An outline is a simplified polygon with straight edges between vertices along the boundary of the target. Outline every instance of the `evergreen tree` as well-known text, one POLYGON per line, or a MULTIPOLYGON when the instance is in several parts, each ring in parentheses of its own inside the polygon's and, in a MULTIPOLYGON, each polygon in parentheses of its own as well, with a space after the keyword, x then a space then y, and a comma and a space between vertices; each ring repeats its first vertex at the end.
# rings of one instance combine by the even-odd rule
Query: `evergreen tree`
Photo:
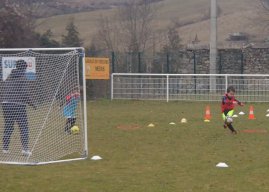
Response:
POLYGON ((79 31, 78 33, 77 28, 74 23, 72 19, 67 25, 66 27, 67 35, 63 35, 62 38, 62 45, 68 47, 78 47, 82 46, 83 43, 79 36, 79 31))
POLYGON ((52 39, 51 39, 53 34, 52 33, 50 29, 48 30, 44 33, 45 34, 39 35, 39 45, 42 47, 50 48, 55 47, 60 47, 60 43, 52 39))

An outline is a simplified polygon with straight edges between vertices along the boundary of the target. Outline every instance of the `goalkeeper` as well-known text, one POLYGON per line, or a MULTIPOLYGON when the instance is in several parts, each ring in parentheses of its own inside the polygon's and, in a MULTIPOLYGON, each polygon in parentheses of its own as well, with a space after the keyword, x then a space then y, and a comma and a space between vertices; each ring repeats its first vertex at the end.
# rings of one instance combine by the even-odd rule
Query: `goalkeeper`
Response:
POLYGON ((66 102, 64 107, 63 110, 63 116, 67 118, 64 130, 67 134, 71 134, 71 129, 74 125, 76 121, 76 111, 80 98, 80 94, 76 89, 73 91, 65 97, 66 102))
POLYGON ((28 84, 28 81, 25 74, 27 66, 27 63, 23 60, 18 60, 16 63, 16 69, 13 69, 8 77, 5 81, 3 86, 2 97, 2 104, 4 120, 3 148, 3 153, 9 153, 9 149, 10 139, 14 129, 14 123, 17 122, 19 126, 22 146, 22 154, 27 156, 32 155, 28 147, 29 139, 29 135, 27 115, 26 106, 29 105, 36 109, 30 91, 28 84))

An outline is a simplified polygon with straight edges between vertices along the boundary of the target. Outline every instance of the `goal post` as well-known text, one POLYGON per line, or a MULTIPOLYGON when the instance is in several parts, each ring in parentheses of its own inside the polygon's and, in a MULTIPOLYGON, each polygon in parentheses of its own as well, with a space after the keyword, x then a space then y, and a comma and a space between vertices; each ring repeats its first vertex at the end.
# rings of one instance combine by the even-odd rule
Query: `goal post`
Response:
POLYGON ((86 86, 85 73, 85 53, 84 48, 80 47, 70 48, 29 48, 7 49, 0 49, 1 76, 0 85, 0 122, 1 126, 0 135, 0 163, 8 164, 29 165, 37 165, 86 159, 88 155, 87 130, 86 86))

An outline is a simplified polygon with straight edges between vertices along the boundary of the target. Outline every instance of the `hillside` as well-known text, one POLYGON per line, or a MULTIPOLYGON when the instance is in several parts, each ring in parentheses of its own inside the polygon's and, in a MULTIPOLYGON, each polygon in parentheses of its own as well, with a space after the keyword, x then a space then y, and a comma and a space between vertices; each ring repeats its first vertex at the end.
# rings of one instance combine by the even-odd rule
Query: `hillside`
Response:
MULTIPOLYGON (((48 17, 58 15, 68 14, 82 12, 86 12, 99 10, 114 9, 112 8, 122 7, 126 5, 126 1, 124 0, 108 0, 104 1, 94 0, 55 0, 57 1, 51 0, 36 0, 34 1, 36 2, 31 4, 33 8, 37 9, 36 14, 37 17, 48 17)), ((148 2, 152 3, 162 1, 164 0, 148 0, 148 2)))
MULTIPOLYGON (((171 20, 174 24, 176 23, 178 27, 177 29, 184 44, 187 44, 193 41, 196 35, 197 35, 200 44, 207 45, 209 40, 209 14, 210 0, 163 0, 163 1, 156 3, 158 8, 156 11, 156 18, 154 21, 155 30, 162 31, 166 30, 169 25, 171 25, 171 20)), ((219 46, 229 46, 234 43, 226 40, 230 33, 242 32, 247 34, 249 38, 249 42, 259 42, 263 41, 268 37, 266 28, 265 17, 261 12, 263 12, 259 0, 219 0, 218 2, 220 13, 218 20, 218 36, 219 46)), ((77 26, 81 36, 84 41, 84 46, 88 46, 95 34, 98 24, 98 19, 101 15, 105 15, 109 16, 113 15, 117 8, 111 8, 109 9, 105 9, 93 11, 69 14, 61 15, 40 19, 37 21, 38 31, 42 32, 48 29, 51 29, 56 39, 60 39, 65 29, 67 23, 72 17, 77 26)), ((86 0, 72 0, 75 1, 88 1, 86 0)), ((123 0, 119 0, 118 2, 123 2, 123 0)))

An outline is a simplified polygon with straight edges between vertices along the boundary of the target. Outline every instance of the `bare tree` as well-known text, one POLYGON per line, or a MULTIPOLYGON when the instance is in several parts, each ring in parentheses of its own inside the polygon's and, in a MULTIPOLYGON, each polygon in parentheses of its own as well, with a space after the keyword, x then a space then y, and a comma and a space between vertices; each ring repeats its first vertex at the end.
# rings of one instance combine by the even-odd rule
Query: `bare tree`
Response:
POLYGON ((4 2, 3 7, 0 11, 0 21, 1 19, 0 28, 0 46, 3 47, 22 47, 35 46, 37 45, 36 38, 36 34, 34 31, 34 23, 32 19, 29 15, 25 13, 23 9, 22 8, 21 10, 19 5, 10 4, 9 2, 4 2))
POLYGON ((130 52, 143 52, 146 48, 151 38, 153 33, 152 24, 154 17, 155 9, 154 11, 155 6, 147 0, 128 0, 124 7, 119 8, 116 14, 111 18, 106 17, 102 16, 98 23, 99 24, 99 28, 98 32, 100 39, 107 48, 114 51, 119 50, 130 52))
POLYGON ((123 35, 126 51, 133 52, 139 52, 144 51, 151 37, 153 32, 152 29, 152 22, 154 18, 154 8, 153 6, 148 0, 136 1, 129 0, 126 7, 120 9, 119 12, 119 18, 121 18, 120 22, 121 28, 123 31, 123 35))
POLYGON ((183 47, 181 43, 181 39, 178 33, 177 28, 176 26, 171 26, 173 27, 168 27, 168 30, 166 36, 166 42, 164 46, 163 47, 163 51, 166 52, 174 52, 179 51, 183 47))
POLYGON ((100 44, 101 48, 107 49, 111 51, 117 51, 120 49, 118 43, 118 42, 120 38, 120 31, 118 28, 117 20, 115 20, 115 17, 113 23, 108 17, 104 16, 101 15, 98 21, 98 25, 99 27, 97 35, 98 43, 96 44, 100 44))
MULTIPOLYGON (((39 41, 41 40, 40 37, 43 36, 35 32, 35 19, 40 15, 39 11, 42 5, 42 3, 51 1, 53 0, 42 0, 44 1, 36 0, 1 0, 0 3, 0 47, 10 48, 15 47, 33 47, 42 46, 39 41)), ((43 34, 46 35, 48 34, 43 34)))

